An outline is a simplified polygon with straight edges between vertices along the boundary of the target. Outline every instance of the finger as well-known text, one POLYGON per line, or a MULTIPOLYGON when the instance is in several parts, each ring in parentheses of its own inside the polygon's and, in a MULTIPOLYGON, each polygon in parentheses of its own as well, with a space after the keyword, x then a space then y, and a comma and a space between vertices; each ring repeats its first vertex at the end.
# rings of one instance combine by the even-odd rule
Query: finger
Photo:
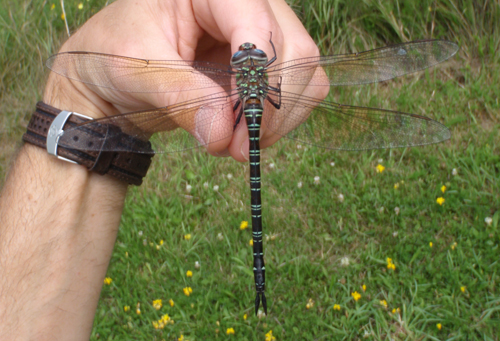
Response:
MULTIPOLYGON (((274 52, 269 41, 272 33, 272 40, 278 56, 281 54, 283 44, 282 33, 271 7, 267 1, 263 0, 248 1, 244 0, 225 1, 209 0, 194 1, 193 6, 197 20, 201 27, 205 30, 212 36, 221 41, 231 42, 231 53, 236 52, 241 44, 248 42, 256 45, 258 49, 262 50, 267 53, 269 59, 275 56, 274 52)), ((248 160, 248 133, 247 129, 237 129, 234 134, 228 150, 232 157, 237 160, 242 162, 248 160)), ((244 118, 240 121, 240 125, 245 125, 244 118)))
MULTIPOLYGON (((280 0, 270 0, 271 7, 275 13, 280 13, 280 16, 277 17, 284 36, 283 53, 283 61, 319 56, 319 49, 305 28, 292 10, 287 4, 280 0)), ((301 85, 283 85, 280 89, 292 93, 301 94, 320 99, 324 99, 328 93, 330 87, 312 87, 305 84, 301 85)), ((282 137, 266 129, 266 125, 264 125, 261 137, 261 148, 266 148, 274 143, 282 137)), ((311 72, 311 79, 314 77, 321 77, 324 73, 320 67, 315 73, 311 72)), ((277 115, 272 118, 279 116, 286 121, 286 116, 281 115, 277 115)), ((277 126, 279 122, 273 122, 273 126, 277 126)), ((286 122, 281 123, 286 125, 286 122)))

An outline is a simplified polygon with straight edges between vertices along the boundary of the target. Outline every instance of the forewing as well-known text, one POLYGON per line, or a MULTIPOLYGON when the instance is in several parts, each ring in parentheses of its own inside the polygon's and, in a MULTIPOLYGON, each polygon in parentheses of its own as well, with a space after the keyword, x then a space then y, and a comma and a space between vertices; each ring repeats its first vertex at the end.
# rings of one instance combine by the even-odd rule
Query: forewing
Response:
POLYGON ((292 60, 268 68, 270 83, 274 84, 280 81, 284 85, 297 85, 301 84, 318 85, 357 85, 383 81, 428 68, 451 58, 458 50, 458 45, 452 42, 444 40, 423 40, 394 45, 359 53, 342 55, 325 56, 292 60), (313 77, 318 67, 322 68, 324 72, 319 72, 313 77))
POLYGON ((208 62, 147 60, 104 54, 85 52, 66 52, 51 56, 46 62, 46 66, 56 73, 65 77, 88 84, 125 92, 168 92, 181 91, 231 85, 232 75, 228 66, 208 62))

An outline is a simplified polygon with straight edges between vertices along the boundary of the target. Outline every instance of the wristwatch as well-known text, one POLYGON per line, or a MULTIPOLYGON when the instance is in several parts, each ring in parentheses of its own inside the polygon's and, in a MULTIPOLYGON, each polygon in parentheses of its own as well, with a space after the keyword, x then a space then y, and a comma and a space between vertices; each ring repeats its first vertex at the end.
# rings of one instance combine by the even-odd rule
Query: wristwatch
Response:
POLYGON ((78 113, 60 110, 42 102, 38 102, 30 120, 26 132, 23 136, 23 141, 33 144, 42 148, 47 149, 48 153, 57 157, 62 160, 83 165, 90 171, 94 171, 102 175, 107 174, 133 185, 140 185, 149 168, 154 152, 149 141, 140 140, 123 132, 120 127, 111 124, 93 125, 83 124, 93 119, 92 118, 78 113), (92 150, 86 150, 82 148, 70 148, 57 145, 58 138, 70 127, 72 140, 79 141, 78 145, 93 145, 92 150), (110 130, 113 134, 112 143, 120 143, 120 150, 132 150, 130 151, 107 151, 112 150, 106 140, 110 130))

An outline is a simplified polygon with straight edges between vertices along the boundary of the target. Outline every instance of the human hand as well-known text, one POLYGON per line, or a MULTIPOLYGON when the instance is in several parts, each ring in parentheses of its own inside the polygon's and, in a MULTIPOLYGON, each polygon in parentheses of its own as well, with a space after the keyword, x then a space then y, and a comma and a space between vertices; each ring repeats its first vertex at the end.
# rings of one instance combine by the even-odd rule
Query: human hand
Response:
MULTIPOLYGON (((130 0, 120 0, 108 6, 94 16, 65 43, 60 52, 69 51, 88 51, 154 60, 200 60, 227 64, 231 56, 243 42, 251 42, 264 51, 272 58, 273 54, 269 41, 269 33, 272 32, 278 58, 276 62, 319 55, 318 49, 294 13, 283 0, 259 1, 186 0, 156 1, 151 0, 138 2, 130 0)), ((183 92, 143 93, 117 92, 106 88, 90 87, 83 83, 75 82, 51 73, 48 81, 44 98, 47 103, 59 108, 87 114, 97 117, 167 106, 221 91, 215 87, 183 92)), ((244 129, 237 129, 232 138, 211 144, 207 148, 212 155, 230 155, 238 161, 246 161, 248 157, 248 132, 244 129)), ((261 135, 261 147, 265 148, 281 138, 267 130, 263 125, 261 135)), ((326 93, 315 93, 316 88, 305 87, 294 87, 294 92, 321 99, 326 93)), ((228 124, 235 119, 227 120, 228 124)))

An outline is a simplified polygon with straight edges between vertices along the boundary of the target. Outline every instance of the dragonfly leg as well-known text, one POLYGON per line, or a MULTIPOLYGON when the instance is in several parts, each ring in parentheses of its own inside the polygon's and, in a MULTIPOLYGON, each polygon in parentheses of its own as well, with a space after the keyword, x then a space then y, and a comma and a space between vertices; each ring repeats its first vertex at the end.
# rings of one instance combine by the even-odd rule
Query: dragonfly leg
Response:
MULTIPOLYGON (((243 115, 243 105, 242 107, 241 105, 240 110, 236 119, 236 121, 233 127, 233 131, 235 130, 241 119, 243 115)), ((233 108, 233 112, 236 111, 240 103, 240 100, 238 100, 233 108)))
POLYGON ((277 56, 276 52, 275 47, 272 41, 272 30, 270 33, 270 39, 269 41, 272 47, 274 55, 274 57, 269 60, 266 65, 266 67, 267 67, 273 63, 277 58, 277 56))
POLYGON ((278 98, 279 100, 277 104, 270 96, 268 96, 266 97, 269 102, 277 109, 279 110, 281 106, 281 76, 280 78, 280 82, 278 83, 278 87, 276 88, 269 86, 269 90, 270 89, 278 93, 278 98))

